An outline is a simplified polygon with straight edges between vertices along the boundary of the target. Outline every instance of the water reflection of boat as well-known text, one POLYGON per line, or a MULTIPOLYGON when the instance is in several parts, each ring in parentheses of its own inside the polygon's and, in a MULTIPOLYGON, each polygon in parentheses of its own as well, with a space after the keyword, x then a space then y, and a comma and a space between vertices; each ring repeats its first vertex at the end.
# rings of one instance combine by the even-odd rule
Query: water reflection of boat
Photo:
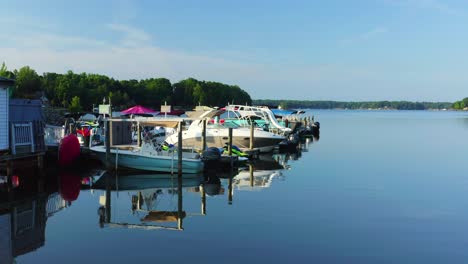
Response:
POLYGON ((253 170, 253 166, 249 170, 245 170, 238 172, 240 173, 233 178, 233 185, 239 190, 248 190, 265 188, 269 188, 272 182, 275 178, 279 179, 283 177, 282 170, 253 170))
POLYGON ((273 155, 269 154, 270 155, 261 155, 255 160, 251 161, 252 166, 254 166, 255 170, 260 170, 258 171, 265 170, 279 170, 284 169, 284 166, 277 161, 273 155))
MULTIPOLYGON (((116 176, 106 173, 97 180, 93 185, 93 189, 103 189, 110 188, 110 190, 143 190, 157 188, 178 188, 178 178, 177 174, 120 174, 116 176)), ((182 174, 182 187, 193 187, 198 186, 201 182, 201 176, 197 174, 182 174)))
POLYGON ((136 228, 148 230, 157 229, 182 230, 183 219, 187 216, 187 212, 183 209, 182 198, 183 188, 194 189, 199 188, 202 179, 199 175, 189 174, 184 174, 180 179, 177 175, 165 174, 137 174, 115 175, 107 173, 102 176, 93 184, 92 188, 105 190, 105 195, 100 197, 100 206, 98 210, 99 220, 100 227, 136 228), (118 213, 119 219, 110 214, 116 210, 111 210, 111 202, 113 199, 113 203, 130 202, 131 211, 127 210, 118 213), (128 191, 131 200, 118 200, 118 194, 121 191, 128 191), (164 197, 168 197, 171 200, 165 204, 171 208, 160 209, 164 197), (172 222, 176 222, 178 226, 167 226, 172 222), (172 200, 177 196, 177 204, 172 200), (126 214, 123 212, 132 212, 126 214), (173 208, 176 204, 177 208, 173 208))

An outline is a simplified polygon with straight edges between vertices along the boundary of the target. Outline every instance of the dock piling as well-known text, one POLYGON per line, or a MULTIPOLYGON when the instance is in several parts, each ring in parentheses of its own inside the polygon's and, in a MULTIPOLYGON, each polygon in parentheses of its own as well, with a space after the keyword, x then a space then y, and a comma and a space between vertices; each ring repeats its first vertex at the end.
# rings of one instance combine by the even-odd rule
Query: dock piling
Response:
POLYGON ((203 122, 202 135, 202 151, 204 151, 205 150, 207 146, 206 141, 206 134, 207 120, 205 119, 201 122, 203 122))
POLYGON ((250 126, 250 140, 249 148, 251 151, 254 147, 254 123, 252 122, 250 126))
POLYGON ((233 186, 232 182, 233 180, 232 178, 234 177, 231 172, 231 174, 228 180, 228 204, 231 205, 232 205, 233 199, 233 186))
POLYGON ((201 213, 202 215, 206 215, 206 194, 205 190, 203 186, 203 184, 200 185, 201 201, 201 213))
POLYGON ((179 122, 178 125, 178 177, 181 178, 182 176, 182 122, 179 122))
POLYGON ((254 166, 251 164, 249 164, 250 181, 250 187, 254 187, 254 166))
MULTIPOLYGON (((178 196, 178 226, 178 230, 183 230, 183 216, 182 218, 183 212, 183 199, 182 192, 183 194, 182 185, 182 177, 179 176, 178 179, 178 186, 177 190, 178 196)), ((181 175, 180 173, 179 175, 181 175)))
POLYGON ((141 129, 140 124, 141 123, 137 122, 137 141, 138 147, 141 147, 142 143, 141 136, 141 129))
POLYGON ((232 155, 232 150, 233 134, 233 128, 229 128, 228 133, 228 153, 230 161, 230 167, 231 169, 234 165, 234 161, 232 155))
POLYGON ((108 170, 112 168, 110 158, 110 121, 106 120, 104 124, 105 125, 104 130, 105 128, 105 137, 106 155, 106 166, 108 170))

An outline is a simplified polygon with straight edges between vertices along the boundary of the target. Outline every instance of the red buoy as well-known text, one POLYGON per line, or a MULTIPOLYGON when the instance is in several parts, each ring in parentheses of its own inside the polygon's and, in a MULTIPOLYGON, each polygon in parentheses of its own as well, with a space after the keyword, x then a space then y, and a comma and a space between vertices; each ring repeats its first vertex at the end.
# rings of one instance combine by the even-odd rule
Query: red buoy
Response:
POLYGON ((70 165, 79 157, 80 153, 80 145, 78 139, 75 134, 70 134, 63 138, 61 141, 59 149, 59 165, 64 166, 68 166, 70 165))

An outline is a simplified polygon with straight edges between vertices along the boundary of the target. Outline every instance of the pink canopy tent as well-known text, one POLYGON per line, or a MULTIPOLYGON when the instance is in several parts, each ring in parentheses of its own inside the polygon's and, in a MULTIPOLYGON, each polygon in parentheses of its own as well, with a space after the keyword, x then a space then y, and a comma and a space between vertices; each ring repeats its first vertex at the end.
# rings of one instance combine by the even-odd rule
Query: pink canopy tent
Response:
POLYGON ((120 112, 123 114, 144 114, 151 113, 155 113, 158 112, 153 110, 149 108, 148 108, 138 105, 120 112))

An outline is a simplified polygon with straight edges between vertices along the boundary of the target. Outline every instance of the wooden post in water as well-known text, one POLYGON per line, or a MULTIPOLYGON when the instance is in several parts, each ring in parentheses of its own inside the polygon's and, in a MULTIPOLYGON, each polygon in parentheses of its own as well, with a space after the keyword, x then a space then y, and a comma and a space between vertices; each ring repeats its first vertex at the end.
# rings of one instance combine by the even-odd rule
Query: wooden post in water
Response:
POLYGON ((141 136, 141 129, 140 124, 141 123, 137 122, 137 141, 138 147, 141 147, 142 143, 141 136))
POLYGON ((249 164, 250 181, 250 186, 253 187, 254 185, 254 166, 251 164, 249 164))
POLYGON ((37 166, 39 170, 42 170, 44 167, 44 156, 41 154, 37 156, 37 166))
POLYGON ((6 166, 7 182, 7 187, 9 195, 9 198, 12 197, 12 192, 10 192, 13 188, 12 178, 13 174, 13 162, 11 160, 7 160, 6 162, 6 166))
MULTIPOLYGON (((183 213, 183 207, 182 184, 182 177, 179 176, 178 179, 178 189, 177 187, 178 195, 178 228, 179 230, 183 230, 183 217, 182 219, 183 213)), ((179 175, 181 175, 180 173, 179 175)))
MULTIPOLYGON (((108 175, 106 175, 106 191, 105 198, 106 196, 105 205, 105 223, 110 223, 111 219, 111 186, 110 177, 111 175, 108 171, 108 175)), ((107 120, 106 122, 108 122, 107 120)))
POLYGON ((202 215, 206 215, 206 193, 202 184, 200 185, 201 199, 201 213, 202 215))
POLYGON ((228 180, 228 204, 231 205, 232 205, 233 197, 233 188, 232 183, 233 177, 232 172, 228 180))
POLYGON ((11 160, 7 160, 6 163, 6 172, 8 177, 11 176, 12 176, 12 162, 11 160))
POLYGON ((203 124, 202 133, 202 151, 204 151, 205 150, 207 146, 206 139, 206 134, 207 120, 205 119, 203 119, 202 124, 203 124))
POLYGON ((178 177, 181 178, 182 176, 182 122, 179 122, 178 125, 178 177))
POLYGON ((232 149, 233 133, 233 128, 229 128, 228 133, 229 133, 228 136, 228 155, 231 156, 232 156, 232 149))
POLYGON ((111 142, 110 135, 110 121, 106 120, 104 124, 105 126, 105 137, 106 155, 106 167, 109 171, 112 168, 110 158, 111 153, 110 150, 110 140, 111 142))
POLYGON ((255 127, 254 129, 254 124, 252 121, 250 128, 250 141, 249 148, 251 151, 254 147, 254 133, 255 127))

